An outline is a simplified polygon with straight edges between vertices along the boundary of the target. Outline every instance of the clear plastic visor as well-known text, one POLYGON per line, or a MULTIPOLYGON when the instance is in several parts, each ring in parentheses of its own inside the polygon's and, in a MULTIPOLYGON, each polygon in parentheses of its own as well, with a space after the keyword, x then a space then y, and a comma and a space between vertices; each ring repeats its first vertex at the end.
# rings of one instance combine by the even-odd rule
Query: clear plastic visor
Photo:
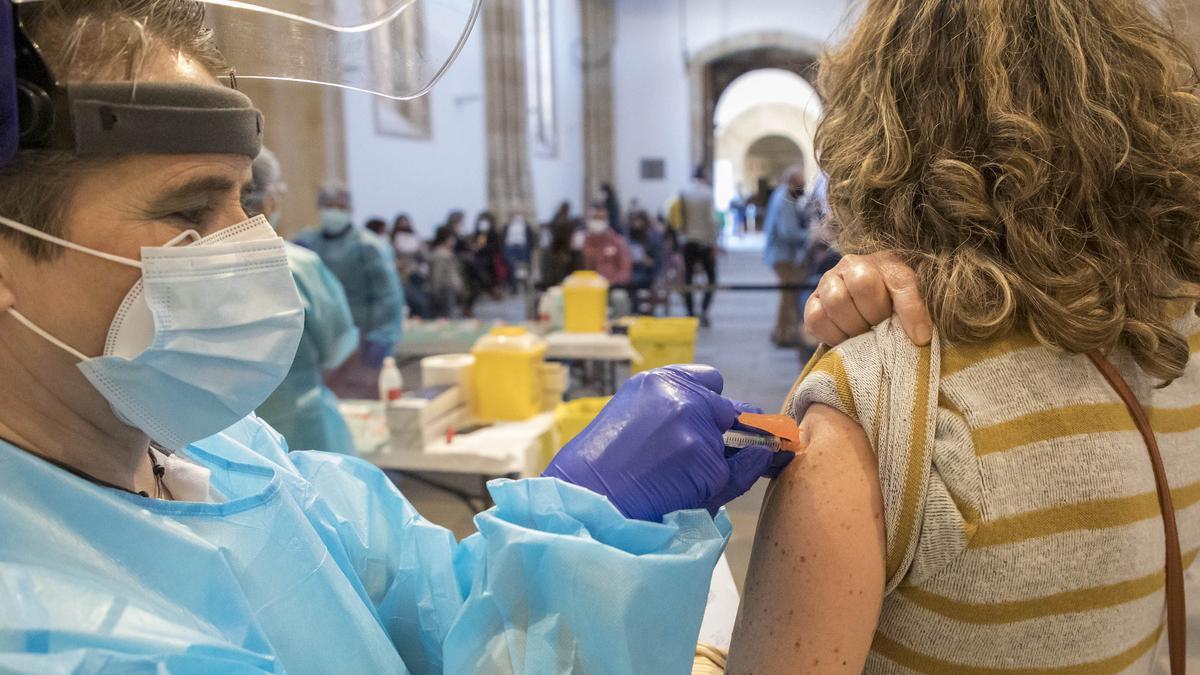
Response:
MULTIPOLYGON (((361 91, 397 100, 415 99, 429 92, 453 63, 469 37, 478 18, 483 0, 198 0, 206 6, 206 23, 212 30, 218 46, 239 80, 276 80, 318 84, 361 91)), ((44 0, 14 0, 17 5, 30 5, 44 0)))

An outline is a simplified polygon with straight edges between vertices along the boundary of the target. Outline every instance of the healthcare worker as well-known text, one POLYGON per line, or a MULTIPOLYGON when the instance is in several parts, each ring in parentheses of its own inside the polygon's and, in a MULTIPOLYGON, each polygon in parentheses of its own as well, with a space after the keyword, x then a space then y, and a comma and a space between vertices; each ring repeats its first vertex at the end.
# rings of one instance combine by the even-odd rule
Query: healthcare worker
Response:
POLYGON ((404 293, 396 268, 394 249, 383 239, 363 227, 356 227, 352 221, 350 193, 342 187, 328 186, 320 191, 318 198, 320 224, 317 229, 304 232, 295 242, 316 252, 341 283, 347 295, 354 321, 360 332, 360 343, 357 353, 329 375, 328 383, 336 394, 344 398, 374 398, 378 396, 378 377, 385 358, 392 355, 402 336, 405 305, 404 293))
MULTIPOLYGON (((358 459, 324 452, 288 452, 284 438, 251 412, 284 380, 303 334, 304 314, 283 243, 264 217, 247 218, 240 198, 259 150, 263 119, 248 99, 216 78, 225 66, 196 3, 185 0, 49 0, 20 3, 15 33, 8 0, 0 0, 0 311, 0 645, 0 672, 319 673, 688 672, 714 564, 731 530, 719 508, 791 458, 757 447, 728 452, 721 437, 740 409, 721 395, 721 376, 707 367, 672 368, 642 373, 627 383, 594 423, 562 451, 542 478, 491 483, 496 508, 477 516, 478 534, 462 542, 421 518, 381 471, 358 459)), ((250 30, 262 42, 294 32, 250 30)), ((232 16, 214 12, 212 24, 229 26, 232 16)), ((463 38, 479 8, 472 3, 463 38)))
MULTIPOLYGON (((341 365, 357 348, 359 337, 345 293, 339 281, 315 253, 285 241, 288 263, 304 306, 304 330, 292 366, 283 382, 257 410, 257 414, 283 436, 292 450, 308 449, 354 454, 354 442, 350 430, 338 408, 338 399, 323 382, 322 374, 341 365)), ((274 153, 264 148, 252 164, 252 189, 244 202, 247 215, 263 214, 276 230, 282 210, 280 200, 285 187, 279 162, 274 153)))

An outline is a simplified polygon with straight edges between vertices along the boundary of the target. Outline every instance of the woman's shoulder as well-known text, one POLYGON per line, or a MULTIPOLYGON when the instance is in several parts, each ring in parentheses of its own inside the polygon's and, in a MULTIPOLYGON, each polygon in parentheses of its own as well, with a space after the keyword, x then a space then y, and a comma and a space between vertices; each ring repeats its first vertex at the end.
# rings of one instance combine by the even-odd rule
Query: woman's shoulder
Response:
POLYGON ((811 403, 822 403, 832 406, 866 427, 881 412, 878 408, 881 389, 909 389, 915 394, 918 389, 936 388, 941 349, 937 342, 925 347, 918 347, 909 342, 897 320, 889 319, 867 333, 851 339, 835 347, 822 347, 809 361, 789 397, 785 411, 800 418, 811 403))
POLYGON ((876 457, 881 494, 883 498, 887 547, 887 588, 894 591, 904 578, 927 577, 963 550, 970 535, 968 512, 973 511, 979 489, 972 452, 947 439, 946 431, 952 419, 943 411, 940 385, 941 343, 936 340, 925 348, 912 345, 897 322, 887 321, 869 333, 818 353, 806 369, 789 400, 787 412, 801 419, 811 406, 819 404, 837 409, 861 426, 876 457), (956 497, 970 497, 960 504, 956 497))

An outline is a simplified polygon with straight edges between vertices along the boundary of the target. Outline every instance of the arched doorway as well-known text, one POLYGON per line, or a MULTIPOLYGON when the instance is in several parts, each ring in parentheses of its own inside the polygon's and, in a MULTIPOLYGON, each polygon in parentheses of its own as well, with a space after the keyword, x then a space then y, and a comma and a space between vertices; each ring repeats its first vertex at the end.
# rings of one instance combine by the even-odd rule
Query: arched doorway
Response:
POLYGON ((789 165, 802 164, 809 175, 816 172, 816 164, 813 152, 814 136, 821 113, 820 99, 808 81, 791 71, 767 68, 748 72, 727 86, 714 108, 713 143, 714 207, 728 213, 727 231, 736 237, 760 231, 767 199, 789 165), (741 208, 754 203, 754 209, 741 208), (741 206, 731 208, 734 201, 741 206))
POLYGON ((823 47, 820 42, 809 37, 782 31, 764 31, 738 35, 717 42, 695 54, 688 62, 691 97, 691 144, 693 165, 712 165, 715 153, 714 132, 714 118, 718 103, 731 85, 743 76, 757 70, 772 69, 790 72, 809 82, 815 81, 817 56, 823 47))
POLYGON ((715 106, 713 125, 715 206, 723 210, 734 196, 750 197, 756 193, 760 178, 766 178, 769 185, 777 183, 784 169, 792 164, 803 163, 810 174, 817 169, 813 153, 813 139, 821 113, 821 106, 815 91, 807 81, 792 72, 778 69, 759 69, 743 75, 728 86, 715 106), (758 170, 748 172, 745 158, 752 144, 772 135, 787 140, 796 149, 787 154, 787 165, 771 167, 772 174, 765 174, 758 170))
POLYGON ((772 184, 777 182, 779 178, 789 166, 803 162, 804 154, 799 145, 792 139, 782 135, 768 135, 760 138, 751 144, 745 155, 742 169, 745 185, 756 186, 765 183, 772 184))

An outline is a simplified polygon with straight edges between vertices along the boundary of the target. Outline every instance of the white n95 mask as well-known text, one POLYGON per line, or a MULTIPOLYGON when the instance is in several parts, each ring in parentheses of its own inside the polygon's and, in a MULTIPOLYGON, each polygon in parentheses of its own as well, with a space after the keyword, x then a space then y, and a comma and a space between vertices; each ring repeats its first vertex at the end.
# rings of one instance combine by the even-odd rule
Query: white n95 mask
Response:
POLYGON ((161 247, 143 247, 140 262, 96 251, 0 217, 0 224, 50 242, 117 263, 142 269, 142 278, 133 286, 113 318, 102 357, 87 357, 39 327, 15 309, 8 310, 20 323, 80 360, 79 368, 123 422, 140 429, 164 449, 175 450, 224 430, 253 411, 280 385, 290 368, 303 331, 304 309, 288 265, 284 244, 264 217, 259 216, 203 238, 190 231, 161 247), (189 236, 197 241, 185 246, 172 245, 189 236))

